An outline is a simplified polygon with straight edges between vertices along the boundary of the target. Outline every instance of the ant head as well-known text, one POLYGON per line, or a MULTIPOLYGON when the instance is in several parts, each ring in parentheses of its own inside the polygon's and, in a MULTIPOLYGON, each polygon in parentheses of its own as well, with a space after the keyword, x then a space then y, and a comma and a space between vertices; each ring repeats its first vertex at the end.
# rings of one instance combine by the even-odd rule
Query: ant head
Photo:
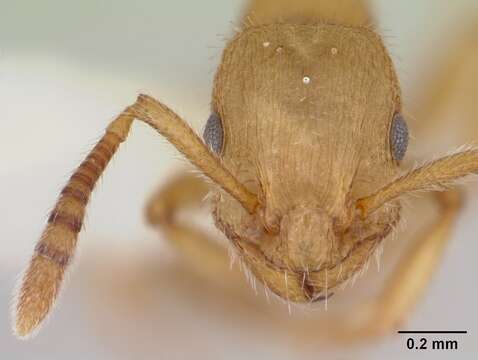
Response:
MULTIPOLYGON (((219 121, 221 129, 221 148, 216 151, 225 165, 253 192, 259 194, 262 210, 259 215, 262 223, 272 237, 263 249, 267 257, 279 266, 298 271, 315 271, 342 263, 347 257, 361 261, 369 256, 377 242, 385 236, 398 218, 398 211, 384 210, 364 221, 357 215, 355 203, 358 199, 383 186, 397 175, 399 164, 406 149, 408 132, 400 113, 401 105, 398 81, 390 59, 379 36, 368 29, 327 24, 307 25, 285 24, 274 24, 248 28, 234 38, 226 48, 216 79, 213 100, 214 116, 204 134, 210 144, 219 143, 210 137, 216 133, 219 121), (373 238, 359 258, 353 252, 360 248, 354 245, 373 238)), ((350 272, 357 271, 356 263, 350 263, 350 272)), ((221 215, 232 212, 219 209, 221 215)), ((344 279, 351 274, 343 274, 344 279)))

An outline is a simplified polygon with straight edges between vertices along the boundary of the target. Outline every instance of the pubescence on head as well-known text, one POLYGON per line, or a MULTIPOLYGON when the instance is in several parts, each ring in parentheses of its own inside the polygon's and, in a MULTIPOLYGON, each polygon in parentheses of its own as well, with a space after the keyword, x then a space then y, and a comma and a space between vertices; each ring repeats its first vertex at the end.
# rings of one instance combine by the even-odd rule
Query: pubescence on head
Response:
MULTIPOLYGON (((356 200, 371 193, 397 176, 399 159, 392 150, 404 151, 403 129, 392 125, 401 112, 400 89, 391 61, 378 35, 368 29, 325 24, 309 25, 273 24, 246 29, 232 40, 226 49, 216 78, 213 100, 214 111, 221 120, 223 134, 221 160, 250 191, 257 194, 263 207, 254 215, 248 215, 226 194, 219 193, 215 213, 219 227, 237 235, 235 242, 247 242, 254 245, 270 268, 280 272, 289 271, 303 277, 303 273, 319 272, 341 266, 347 258, 354 261, 338 280, 344 281, 362 266, 370 254, 363 253, 362 259, 353 255, 361 242, 373 238, 370 252, 398 219, 398 212, 385 210, 377 212, 371 220, 363 221, 354 209, 356 200)), ((321 292, 318 285, 313 293, 321 292)))

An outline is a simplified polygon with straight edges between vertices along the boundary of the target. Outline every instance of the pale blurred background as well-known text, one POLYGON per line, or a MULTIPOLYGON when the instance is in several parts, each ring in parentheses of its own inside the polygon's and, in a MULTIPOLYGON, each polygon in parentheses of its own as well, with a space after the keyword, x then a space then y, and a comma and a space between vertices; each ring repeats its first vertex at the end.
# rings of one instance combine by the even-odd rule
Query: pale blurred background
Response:
MULTIPOLYGON (((16 340, 11 333, 9 305, 18 274, 27 262, 62 185, 102 133, 107 123, 141 92, 156 96, 178 112, 199 131, 208 117, 212 80, 226 38, 230 37, 245 3, 241 0, 109 1, 0 1, 0 212, 2 223, 0 230, 0 359, 245 359, 378 359, 451 358, 470 359, 478 352, 476 271, 478 199, 468 204, 441 266, 425 296, 405 326, 410 329, 469 330, 469 335, 458 337, 461 349, 451 354, 443 351, 410 352, 405 346, 406 336, 397 336, 351 349, 330 349, 324 353, 319 346, 311 346, 313 334, 302 344, 288 327, 292 317, 304 317, 304 312, 294 308, 290 317, 287 308, 276 300, 268 307, 262 292, 256 297, 252 292, 238 295, 213 284, 204 284, 184 266, 157 233, 146 226, 143 219, 143 207, 147 198, 160 183, 176 173, 185 163, 171 146, 142 124, 135 125, 131 135, 108 169, 93 197, 85 230, 81 235, 78 255, 59 305, 38 336, 27 342, 16 340)), ((474 0, 408 0, 396 1, 372 1, 378 21, 399 71, 406 103, 413 105, 414 95, 425 70, 431 66, 464 24, 478 17, 478 2, 474 0)), ((421 140, 414 138, 411 152, 421 140)))

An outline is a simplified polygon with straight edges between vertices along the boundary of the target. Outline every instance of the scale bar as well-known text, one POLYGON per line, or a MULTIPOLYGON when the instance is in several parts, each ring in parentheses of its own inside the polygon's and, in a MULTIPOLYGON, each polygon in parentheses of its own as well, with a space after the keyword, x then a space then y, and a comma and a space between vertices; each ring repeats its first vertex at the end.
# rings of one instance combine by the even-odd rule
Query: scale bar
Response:
POLYGON ((399 334, 466 334, 469 332, 465 331, 398 331, 399 334))

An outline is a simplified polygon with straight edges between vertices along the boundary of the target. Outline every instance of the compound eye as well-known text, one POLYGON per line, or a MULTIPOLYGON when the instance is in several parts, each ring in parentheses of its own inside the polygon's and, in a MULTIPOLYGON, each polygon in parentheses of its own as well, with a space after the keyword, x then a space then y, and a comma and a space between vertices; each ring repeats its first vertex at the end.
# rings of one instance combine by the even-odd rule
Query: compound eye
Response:
POLYGON ((212 113, 209 118, 206 124, 203 134, 203 138, 206 144, 219 156, 222 152, 223 146, 224 136, 221 118, 216 113, 212 113))
POLYGON ((391 150, 393 158, 397 161, 401 161, 405 156, 408 147, 409 139, 409 133, 407 125, 405 120, 400 113, 396 113, 393 118, 391 127, 390 132, 390 142, 391 150))

